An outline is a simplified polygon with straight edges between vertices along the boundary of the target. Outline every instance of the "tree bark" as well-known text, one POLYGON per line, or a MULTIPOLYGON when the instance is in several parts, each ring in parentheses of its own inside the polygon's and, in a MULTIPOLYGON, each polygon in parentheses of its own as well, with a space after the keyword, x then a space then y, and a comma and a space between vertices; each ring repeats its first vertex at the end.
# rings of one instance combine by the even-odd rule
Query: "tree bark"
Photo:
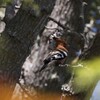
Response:
MULTIPOLYGON (((45 12, 47 11, 40 12, 40 13, 37 17, 34 12, 35 12, 35 10, 32 12, 31 8, 27 7, 26 7, 22 5, 17 14, 8 22, 4 31, 1 35, 0 38, 0 91, 2 91, 2 93, 0 95, 0 99, 3 100, 11 100, 12 93, 15 87, 16 81, 17 83, 20 76, 21 71, 21 67, 23 64, 26 58, 29 54, 32 46, 35 40, 35 39, 40 32, 43 28, 46 22, 46 19, 48 15, 49 14, 45 12)), ((41 7, 40 9, 37 10, 41 10, 41 7)), ((32 8, 34 9, 34 7, 32 8)))
MULTIPOLYGON (((46 29, 39 35, 38 35, 33 47, 31 53, 27 59, 26 60, 22 68, 20 79, 20 83, 26 88, 30 90, 32 88, 38 89, 46 91, 46 90, 53 91, 60 91, 61 93, 61 88, 63 84, 68 83, 71 78, 73 72, 72 72, 71 68, 65 68, 59 67, 57 63, 56 62, 52 62, 50 65, 49 63, 48 67, 41 73, 36 72, 42 67, 43 61, 43 60, 47 55, 50 51, 48 40, 48 38, 51 34, 55 32, 55 29, 53 30, 46 29)), ((76 32, 79 32, 79 34, 82 32, 84 27, 81 17, 80 17, 82 9, 82 4, 81 0, 56 0, 56 2, 53 10, 50 16, 51 17, 55 20, 62 24, 67 30, 67 26, 68 27, 72 30, 76 32), (82 28, 80 28, 81 26, 79 25, 82 25, 82 28)), ((70 43, 71 47, 73 44, 75 46, 74 50, 70 51, 69 54, 70 52, 69 58, 72 59, 75 57, 75 52, 79 50, 81 47, 81 45, 79 44, 81 40, 75 36, 76 37, 72 37, 71 41, 70 39, 70 43), (73 51, 73 55, 72 53, 73 51)), ((64 28, 63 28, 58 24, 55 22, 51 20, 47 22, 47 27, 61 29, 63 31, 63 35, 65 38, 66 42, 67 42, 68 35, 67 37, 67 31, 65 32, 64 28)), ((69 48, 71 49, 73 48, 69 48)), ((68 92, 70 92, 69 90, 68 92)))

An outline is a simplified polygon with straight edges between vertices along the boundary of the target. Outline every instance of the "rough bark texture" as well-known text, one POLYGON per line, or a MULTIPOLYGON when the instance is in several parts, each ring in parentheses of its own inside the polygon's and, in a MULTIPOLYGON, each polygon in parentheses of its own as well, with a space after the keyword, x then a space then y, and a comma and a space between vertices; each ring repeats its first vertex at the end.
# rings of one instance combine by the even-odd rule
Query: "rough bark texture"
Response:
MULTIPOLYGON (((43 61, 43 60, 47 55, 50 51, 48 40, 48 36, 54 32, 56 30, 52 30, 46 29, 42 32, 44 33, 39 34, 36 39, 33 47, 29 56, 26 60, 22 68, 20 79, 20 83, 21 83, 23 87, 24 85, 27 90, 28 88, 30 92, 31 91, 30 89, 34 88, 36 89, 54 91, 61 91, 61 86, 66 83, 68 83, 71 77, 72 73, 72 72, 71 68, 65 68, 59 67, 57 63, 53 62, 50 64, 48 66, 42 73, 36 72, 42 67, 43 61)), ((67 28, 67 26, 72 30, 76 31, 77 32, 82 32, 82 28, 81 30, 80 27, 82 21, 80 17, 81 13, 82 6, 82 2, 79 0, 56 0, 56 2, 53 10, 50 16, 54 19, 59 22, 64 26, 67 28)), ((80 47, 79 43, 80 39, 75 37, 72 37, 72 39, 70 41, 71 44, 69 45, 75 45, 75 48, 71 51, 70 56, 74 55, 73 57, 75 57, 75 53, 77 51, 81 48, 80 47), (73 54, 72 53, 73 51, 73 54)), ((63 36, 65 36, 66 43, 68 38, 66 34, 67 34, 62 27, 61 27, 56 23, 54 21, 50 21, 47 23, 47 27, 56 28, 58 29, 62 29, 63 33, 63 36)), ((69 58, 71 59, 73 58, 69 58)))
MULTIPOLYGON (((0 42, 1 42, 0 45, 1 49, 0 50, 0 56, 1 54, 0 61, 0 73, 1 71, 0 75, 1 79, 0 80, 2 83, 3 84, 13 84, 13 83, 15 84, 17 82, 20 75, 20 73, 21 67, 23 63, 25 60, 25 59, 29 53, 29 50, 31 46, 30 42, 31 43, 30 39, 29 41, 24 38, 26 37, 21 33, 26 32, 25 36, 26 35, 28 34, 26 33, 29 33, 30 30, 27 31, 29 32, 23 31, 23 32, 20 32, 22 31, 18 30, 26 24, 19 24, 20 22, 20 18, 22 15, 21 13, 21 16, 19 11, 18 15, 19 13, 19 17, 18 19, 16 18, 17 23, 16 21, 15 23, 15 19, 13 22, 13 20, 9 23, 8 24, 6 27, 6 30, 2 33, 0 39, 1 37, 0 42), (18 35, 16 34, 17 32, 18 34, 18 35), (19 25, 21 25, 23 25, 21 26, 19 25)), ((22 23, 26 20, 24 19, 28 20, 30 19, 26 19, 29 17, 26 17, 21 19, 22 23)), ((30 27, 32 26, 31 24, 30 27)), ((32 34, 32 29, 31 32, 32 34)))
MULTIPOLYGON (((40 32, 43 28, 45 24, 46 20, 46 19, 48 15, 45 11, 41 12, 40 13, 37 17, 35 14, 34 6, 32 10, 31 9, 31 8, 26 7, 22 6, 19 10, 17 14, 12 18, 10 20, 7 24, 5 29, 3 33, 1 34, 0 39, 0 91, 2 91, 2 94, 0 94, 0 99, 4 100, 8 100, 9 99, 11 100, 10 97, 11 96, 15 86, 16 82, 18 82, 19 77, 21 72, 21 67, 23 64, 27 56, 29 55, 30 51, 35 39, 40 32), (9 87, 8 89, 6 88, 9 87)), ((41 10, 41 7, 40 9, 37 10, 41 10)), ((50 10, 52 8, 51 6, 50 10)))

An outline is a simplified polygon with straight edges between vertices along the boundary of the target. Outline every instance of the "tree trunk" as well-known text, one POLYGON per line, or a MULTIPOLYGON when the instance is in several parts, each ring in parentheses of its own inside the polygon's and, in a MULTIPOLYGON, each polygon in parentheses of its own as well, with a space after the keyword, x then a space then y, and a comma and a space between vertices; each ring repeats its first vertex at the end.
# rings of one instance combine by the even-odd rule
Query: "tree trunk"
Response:
MULTIPOLYGON (((16 81, 17 83, 20 76, 21 71, 21 67, 23 64, 26 58, 29 54, 32 46, 35 40, 35 39, 40 32, 43 28, 46 22, 46 21, 48 14, 45 12, 40 12, 38 16, 35 15, 35 9, 33 12, 30 7, 26 7, 22 5, 22 6, 19 10, 17 14, 8 22, 4 31, 1 35, 0 38, 0 91, 2 91, 2 93, 0 95, 0 99, 3 100, 11 100, 11 98, 10 98, 15 87, 16 81)), ((37 10, 37 11, 42 9, 41 8, 37 10)), ((33 8, 34 10, 34 7, 33 8)))
MULTIPOLYGON (((67 26, 68 27, 73 31, 81 33, 82 32, 84 27, 83 27, 83 21, 80 16, 81 16, 82 8, 82 4, 81 0, 56 0, 56 2, 53 10, 50 16, 51 17, 55 20, 61 24, 62 25, 60 25, 54 21, 53 20, 49 20, 47 24, 47 27, 54 28, 53 30, 48 28, 43 31, 40 35, 38 35, 36 39, 30 55, 29 56, 26 60, 22 68, 20 79, 20 82, 23 87, 24 85, 27 90, 28 88, 30 92, 32 88, 38 89, 46 91, 46 90, 53 91, 60 91, 61 93, 61 88, 63 84, 68 83, 71 78, 73 72, 72 72, 71 68, 65 68, 59 67, 57 63, 55 62, 53 62, 50 64, 48 66, 42 73, 39 73, 38 70, 42 67, 43 63, 43 60, 47 55, 50 51, 48 40, 48 37, 55 32, 55 28, 59 29, 63 31, 63 35, 65 38, 65 39, 67 43, 67 38, 69 38, 67 35, 67 31, 65 31, 64 26, 67 30, 67 26)), ((69 51, 69 58, 72 59, 75 57, 75 52, 76 52, 80 49, 81 49, 80 41, 81 41, 79 37, 75 36, 70 39, 70 44, 71 46, 69 49, 73 49, 73 50, 69 51), (74 48, 75 49, 71 48, 71 47, 74 46, 74 48)), ((70 91, 71 90, 67 91, 70 92, 70 91)), ((70 32, 72 33, 74 32, 70 32)))

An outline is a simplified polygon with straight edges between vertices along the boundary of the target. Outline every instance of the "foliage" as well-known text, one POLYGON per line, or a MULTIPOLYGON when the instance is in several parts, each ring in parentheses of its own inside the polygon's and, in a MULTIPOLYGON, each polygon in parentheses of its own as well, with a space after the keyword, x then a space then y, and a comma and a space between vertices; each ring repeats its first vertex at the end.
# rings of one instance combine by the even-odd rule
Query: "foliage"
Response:
POLYGON ((99 67, 100 63, 100 58, 96 58, 88 61, 80 62, 82 63, 82 67, 77 67, 77 65, 74 69, 75 73, 74 86, 75 84, 74 88, 77 87, 77 89, 74 89, 78 92, 90 89, 91 84, 92 86, 96 84, 96 83, 100 78, 100 65, 99 67))
POLYGON ((0 0, 0 5, 4 4, 8 4, 6 3, 11 2, 11 0, 0 0))
POLYGON ((100 14, 100 0, 95 0, 95 2, 92 2, 91 9, 90 7, 91 11, 90 9, 90 15, 94 17, 95 18, 99 18, 100 14))
POLYGON ((27 8, 32 10, 30 12, 36 15, 37 16, 39 16, 40 12, 40 8, 38 4, 33 0, 23 0, 22 5, 23 3, 23 8, 27 8))

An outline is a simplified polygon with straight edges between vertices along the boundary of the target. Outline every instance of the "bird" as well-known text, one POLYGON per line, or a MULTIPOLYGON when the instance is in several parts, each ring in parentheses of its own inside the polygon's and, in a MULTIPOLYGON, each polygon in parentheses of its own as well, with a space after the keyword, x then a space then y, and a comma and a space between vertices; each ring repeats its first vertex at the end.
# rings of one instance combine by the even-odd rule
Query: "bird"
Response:
POLYGON ((50 36, 50 40, 48 41, 52 41, 53 39, 53 43, 55 40, 56 45, 54 49, 55 50, 52 50, 44 60, 43 63, 44 63, 40 70, 40 72, 45 69, 50 62, 55 61, 62 61, 68 56, 68 52, 67 43, 63 40, 65 39, 61 38, 60 34, 54 33, 56 34, 54 34, 50 36))

